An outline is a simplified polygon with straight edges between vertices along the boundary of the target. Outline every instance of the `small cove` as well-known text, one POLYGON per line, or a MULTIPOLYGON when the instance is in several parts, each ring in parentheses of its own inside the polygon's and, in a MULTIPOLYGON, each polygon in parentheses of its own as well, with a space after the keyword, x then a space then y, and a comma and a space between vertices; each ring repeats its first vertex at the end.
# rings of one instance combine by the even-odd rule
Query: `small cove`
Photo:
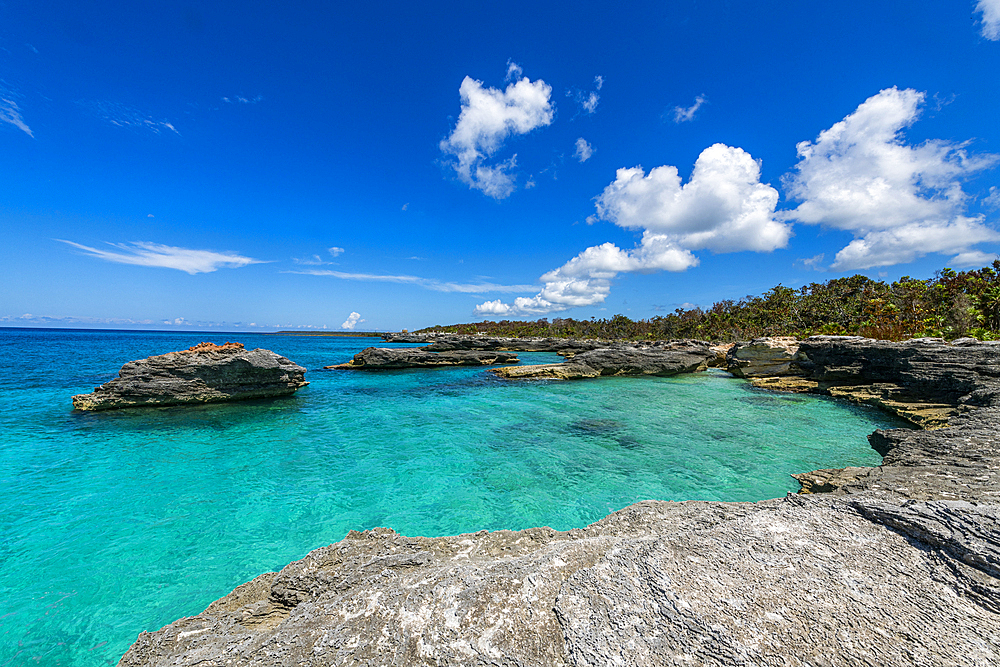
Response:
MULTIPOLYGON (((0 563, 0 664, 113 665, 140 630, 153 630, 181 616, 194 614, 239 584, 343 537, 348 530, 387 526, 403 534, 432 536, 544 525, 563 530, 584 525, 642 499, 754 501, 798 490, 789 474, 819 468, 877 464, 881 460, 864 439, 871 430, 903 425, 879 412, 818 397, 764 392, 718 371, 672 378, 614 378, 573 382, 506 382, 474 367, 373 373, 316 370, 347 359, 377 339, 2 329, 0 353, 6 367, 0 387, 6 409, 0 417, 0 563), (271 349, 307 367, 310 386, 291 399, 183 408, 144 409, 94 414, 71 412, 69 398, 113 377, 123 362, 212 340, 220 343, 227 339, 271 349)), ((556 354, 520 353, 522 364, 560 361, 556 354)))

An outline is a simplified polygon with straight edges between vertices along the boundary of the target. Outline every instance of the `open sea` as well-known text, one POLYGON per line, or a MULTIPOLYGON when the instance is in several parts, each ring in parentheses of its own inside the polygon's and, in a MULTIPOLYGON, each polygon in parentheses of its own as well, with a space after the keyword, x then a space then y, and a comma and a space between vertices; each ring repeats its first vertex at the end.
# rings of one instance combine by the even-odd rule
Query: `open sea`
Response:
MULTIPOLYGON (((344 362, 379 339, 358 338, 6 328, 0 336, 0 665, 114 665, 142 630, 155 630, 180 617, 196 614, 240 584, 344 537, 348 530, 387 526, 402 534, 432 536, 546 525, 561 530, 584 526, 641 499, 751 501, 782 496, 799 488, 789 473, 881 462, 865 438, 872 430, 904 425, 874 410, 845 405, 820 397, 766 392, 718 371, 672 378, 610 378, 569 382, 500 380, 481 369, 464 368, 381 372, 324 371, 322 366, 344 362), (230 340, 275 351, 306 367, 309 385, 291 398, 193 407, 150 408, 98 413, 74 413, 70 398, 113 378, 126 361, 186 348, 205 340, 220 343, 230 340)), ((522 364, 561 361, 554 353, 519 353, 522 364)))

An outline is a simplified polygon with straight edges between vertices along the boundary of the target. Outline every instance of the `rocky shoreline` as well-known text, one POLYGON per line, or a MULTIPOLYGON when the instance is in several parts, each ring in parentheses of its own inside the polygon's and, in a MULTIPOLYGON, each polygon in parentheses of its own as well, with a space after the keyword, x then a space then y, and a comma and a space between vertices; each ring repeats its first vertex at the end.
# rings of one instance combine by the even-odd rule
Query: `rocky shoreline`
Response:
POLYGON ((726 359, 730 370, 752 381, 845 397, 875 396, 887 410, 910 399, 943 409, 933 430, 877 430, 868 440, 885 457, 881 467, 806 472, 800 479, 805 490, 827 491, 753 503, 644 501, 623 509, 586 528, 560 532, 545 528, 432 538, 404 537, 384 528, 357 533, 244 585, 198 614, 139 637, 120 665, 445 665, 809 665, 987 665, 1000 663, 1000 346, 969 341, 914 341, 898 344, 843 337, 815 337, 802 342, 763 340, 733 346, 726 359))
POLYGON ((303 378, 306 369, 271 351, 262 349, 246 350, 241 343, 227 343, 222 346, 205 342, 182 351, 172 352, 126 363, 119 372, 119 377, 105 383, 89 394, 80 394, 72 397, 74 409, 84 411, 98 411, 135 407, 153 407, 221 402, 287 396, 308 384, 303 378))
POLYGON ((354 370, 386 370, 416 368, 430 368, 454 366, 479 366, 515 363, 519 362, 517 355, 509 352, 460 350, 433 352, 418 348, 383 348, 369 347, 354 356, 350 362, 327 366, 323 369, 354 370))

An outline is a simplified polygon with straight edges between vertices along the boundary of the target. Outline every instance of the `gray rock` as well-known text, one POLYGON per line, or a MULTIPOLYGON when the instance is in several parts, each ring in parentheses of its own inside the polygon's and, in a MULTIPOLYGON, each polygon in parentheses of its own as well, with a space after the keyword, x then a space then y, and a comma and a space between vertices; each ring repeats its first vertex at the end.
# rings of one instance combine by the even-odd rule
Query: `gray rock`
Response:
POLYGON ((526 337, 522 338, 451 334, 401 334, 390 333, 382 335, 385 342, 410 344, 429 343, 423 349, 427 351, 438 352, 457 350, 492 350, 534 352, 551 352, 571 354, 578 352, 606 347, 609 343, 605 341, 582 339, 526 337))
POLYGON ((644 346, 620 345, 577 353, 560 364, 529 365, 516 368, 490 369, 498 376, 509 379, 573 379, 606 376, 639 376, 643 375, 668 376, 704 369, 716 359, 717 354, 708 344, 694 341, 678 341, 671 345, 644 346))
POLYGON ((381 348, 369 347, 354 356, 353 360, 348 363, 324 367, 330 369, 380 370, 410 368, 426 368, 450 366, 480 366, 497 364, 518 363, 517 355, 513 353, 492 351, 453 351, 436 353, 417 348, 381 348))
POLYGON ((96 388, 93 393, 72 396, 74 409, 92 411, 134 407, 208 403, 287 396, 309 383, 304 380, 304 368, 271 351, 262 349, 245 350, 242 344, 230 343, 220 346, 209 343, 202 343, 185 351, 173 352, 126 363, 119 372, 119 377, 96 388))

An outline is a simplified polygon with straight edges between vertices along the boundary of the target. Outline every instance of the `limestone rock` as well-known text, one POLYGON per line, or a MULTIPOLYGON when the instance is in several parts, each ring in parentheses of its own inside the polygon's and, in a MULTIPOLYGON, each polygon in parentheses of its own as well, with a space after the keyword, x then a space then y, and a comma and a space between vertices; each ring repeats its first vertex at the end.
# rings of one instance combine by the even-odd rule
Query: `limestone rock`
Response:
POLYGON ((269 350, 261 349, 245 350, 242 344, 228 342, 221 346, 203 342, 187 350, 169 353, 126 363, 119 372, 119 377, 96 388, 93 393, 72 396, 74 409, 92 411, 143 406, 165 406, 185 404, 208 403, 287 396, 309 383, 304 380, 304 368, 269 350))
POLYGON ((354 356, 352 362, 324 367, 330 369, 381 370, 411 368, 428 368, 450 366, 481 366, 497 364, 518 363, 517 355, 513 353, 492 351, 453 351, 436 353, 417 348, 383 348, 369 347, 354 356))
POLYGON ((577 352, 596 349, 607 346, 609 342, 589 339, 583 339, 526 337, 522 338, 451 334, 403 334, 388 333, 383 335, 385 342, 411 344, 428 343, 423 349, 432 352, 440 352, 456 350, 491 350, 533 352, 551 352, 573 354, 577 352))
POLYGON ((800 374, 793 365, 798 359, 799 341, 792 337, 765 337, 753 340, 749 343, 734 345, 728 353, 729 370, 738 377, 776 376, 800 374))
POLYGON ((715 353, 704 343, 689 341, 679 341, 672 344, 646 346, 620 345, 577 353, 560 364, 529 365, 517 368, 490 369, 499 376, 510 379, 573 379, 606 376, 638 376, 645 375, 668 376, 705 369, 710 361, 715 358, 715 353))

